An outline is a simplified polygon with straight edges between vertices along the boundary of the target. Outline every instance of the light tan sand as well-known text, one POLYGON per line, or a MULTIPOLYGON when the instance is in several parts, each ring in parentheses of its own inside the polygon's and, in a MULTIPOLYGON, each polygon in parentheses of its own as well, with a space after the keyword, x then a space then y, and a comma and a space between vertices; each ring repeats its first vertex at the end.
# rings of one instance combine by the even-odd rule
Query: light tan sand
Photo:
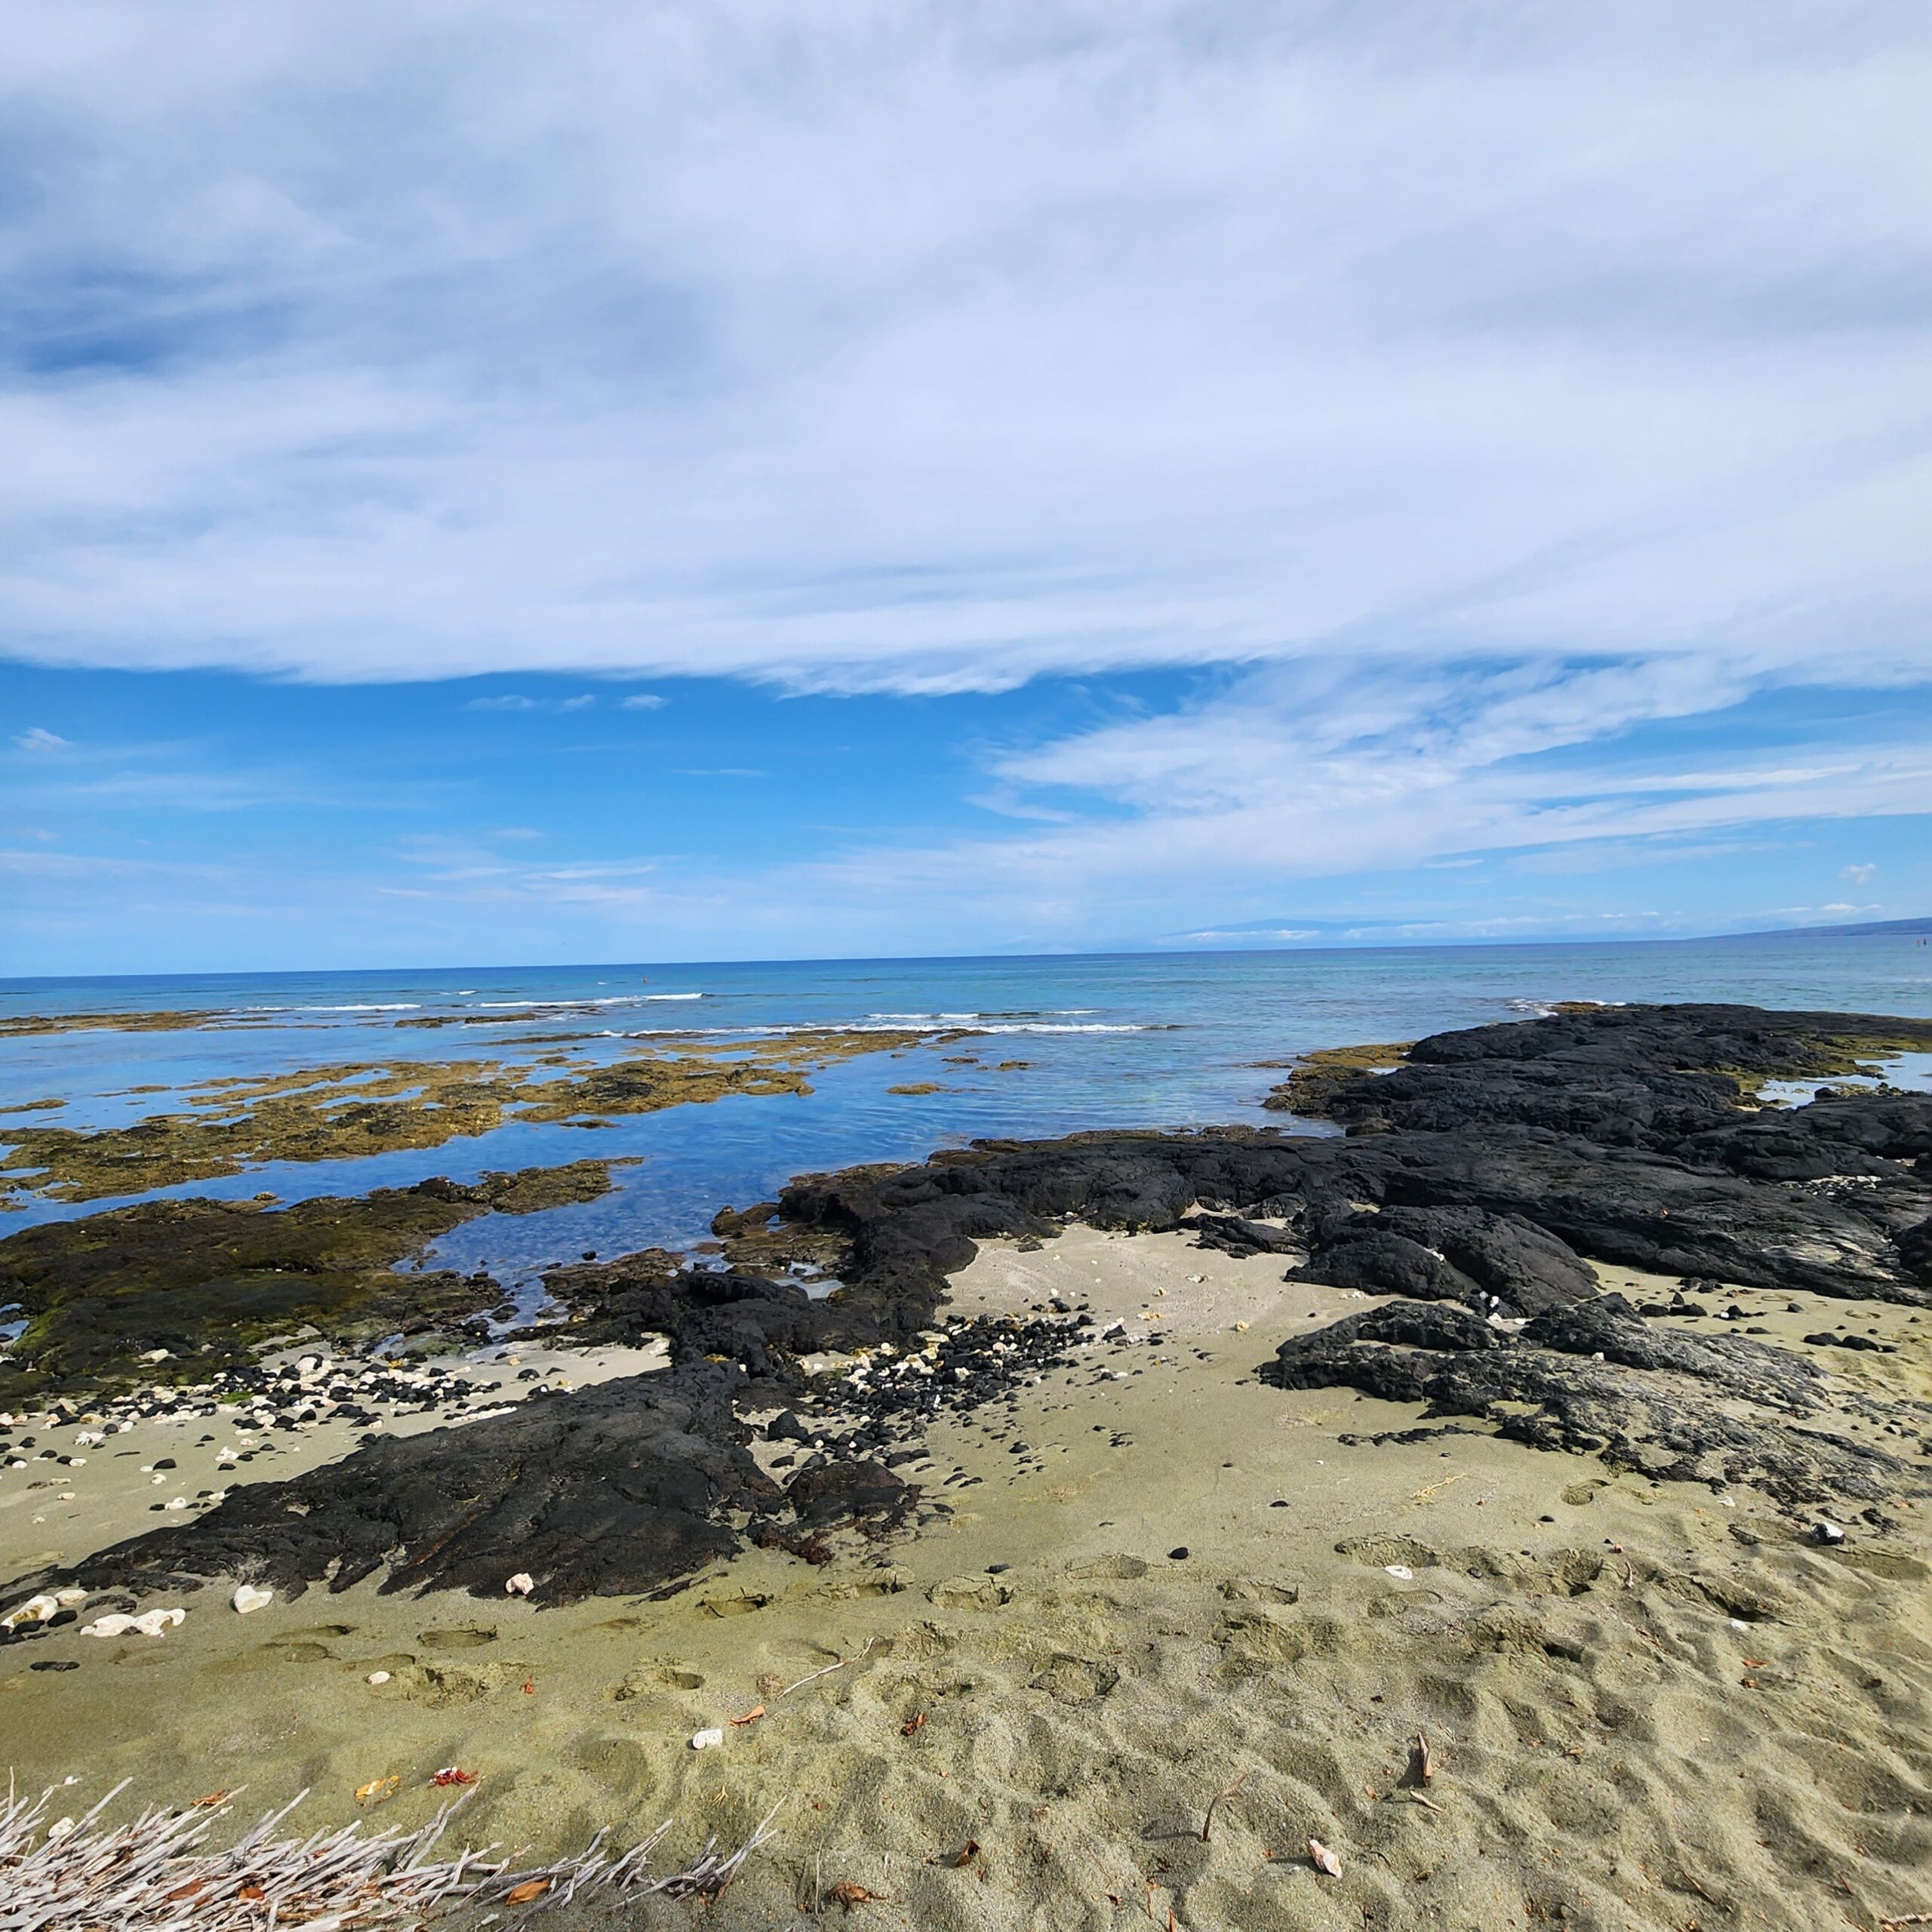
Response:
MULTIPOLYGON (((1333 1391, 1284 1395, 1252 1378, 1281 1337, 1362 1304, 1343 1291, 1283 1284, 1278 1259, 1232 1260, 1168 1235, 1114 1238, 1078 1228, 1035 1253, 991 1246, 953 1284, 964 1310, 1080 1298, 1161 1341, 1096 1356, 1018 1395, 1017 1432, 1045 1462, 1033 1475, 983 1430, 949 1421, 934 1430, 932 1481, 956 1467, 983 1480, 939 1489, 960 1511, 949 1527, 816 1570, 775 1552, 752 1552, 663 1604, 606 1601, 541 1614, 518 1601, 312 1592, 242 1619, 204 1590, 182 1628, 156 1641, 54 1637, 0 1654, 0 1737, 24 1786, 79 1774, 71 1809, 129 1774, 143 1796, 187 1800, 245 1781, 263 1805, 313 1789, 302 1816, 319 1826, 354 1814, 357 1786, 396 1776, 385 1823, 426 1817, 434 1771, 454 1762, 479 1774, 459 1829, 467 1836, 561 1847, 608 1823, 623 1837, 675 1817, 669 1850, 739 1836, 777 1803, 780 1832, 706 1921, 724 1928, 808 1923, 801 1907, 844 1881, 871 1892, 858 1922, 931 1928, 1166 1927, 1260 1928, 1859 1927, 1932 1904, 1932 1637, 1921 1523, 1819 1551, 1758 1497, 1648 1483, 1480 1435, 1349 1447, 1340 1436, 1414 1426, 1415 1411, 1333 1391), (1415 1733, 1430 1737, 1437 1770, 1422 1792, 1401 1782, 1415 1733), (1246 1777, 1202 1843, 1201 1810, 1217 1788, 1246 1777), (1340 1855, 1340 1878, 1318 1875, 1305 1854, 1313 1835, 1340 1855), (78 1657, 72 1673, 29 1672, 29 1659, 78 1657), (831 1662, 857 1658, 781 1698, 777 1690, 831 1662), (692 1752, 691 1735, 724 1725, 721 1749, 692 1752)), ((1924 1331, 1897 1310, 1869 1316, 1902 1353, 1829 1361, 1866 1389, 1927 1389, 1924 1331)), ((1799 1329, 1846 1324, 1841 1303, 1781 1318, 1799 1329)))

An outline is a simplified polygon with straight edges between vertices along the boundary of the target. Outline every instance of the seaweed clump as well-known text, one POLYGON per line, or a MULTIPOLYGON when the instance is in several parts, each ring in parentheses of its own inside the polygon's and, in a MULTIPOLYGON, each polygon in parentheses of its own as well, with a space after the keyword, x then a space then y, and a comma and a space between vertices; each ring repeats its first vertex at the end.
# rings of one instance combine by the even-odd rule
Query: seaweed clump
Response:
POLYGON ((355 1198, 318 1197, 275 1209, 258 1202, 193 1198, 144 1203, 77 1220, 29 1228, 0 1240, 0 1308, 12 1305, 28 1324, 0 1364, 0 1407, 57 1389, 100 1389, 206 1374, 248 1361, 262 1342, 306 1326, 338 1343, 454 1326, 500 1301, 500 1291, 489 1275, 396 1270, 451 1228, 486 1213, 524 1214, 599 1197, 612 1186, 609 1162, 591 1161, 486 1176, 472 1185, 438 1179, 355 1198))
POLYGON ((614 1116, 638 1115, 737 1095, 808 1094, 810 1072, 850 1057, 918 1044, 925 1036, 914 1033, 826 1032, 747 1044, 689 1041, 602 1064, 552 1054, 533 1064, 484 1060, 426 1062, 401 1059, 349 1063, 213 1081, 186 1091, 186 1107, 149 1115, 127 1126, 88 1130, 53 1126, 0 1125, 0 1206, 11 1192, 72 1201, 106 1198, 234 1176, 265 1162, 344 1161, 406 1149, 432 1150, 457 1138, 483 1136, 509 1122, 598 1125, 614 1116))

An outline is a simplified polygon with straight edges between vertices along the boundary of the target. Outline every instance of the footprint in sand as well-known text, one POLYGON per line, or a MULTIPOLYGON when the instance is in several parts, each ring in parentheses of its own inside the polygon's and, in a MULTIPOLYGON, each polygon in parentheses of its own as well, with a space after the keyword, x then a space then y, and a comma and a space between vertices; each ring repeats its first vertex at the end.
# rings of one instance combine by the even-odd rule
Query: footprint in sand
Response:
POLYGON ((436 1651, 460 1651, 481 1647, 497 1641, 497 1630, 493 1626, 444 1626, 425 1631, 419 1634, 419 1642, 426 1649, 436 1651))

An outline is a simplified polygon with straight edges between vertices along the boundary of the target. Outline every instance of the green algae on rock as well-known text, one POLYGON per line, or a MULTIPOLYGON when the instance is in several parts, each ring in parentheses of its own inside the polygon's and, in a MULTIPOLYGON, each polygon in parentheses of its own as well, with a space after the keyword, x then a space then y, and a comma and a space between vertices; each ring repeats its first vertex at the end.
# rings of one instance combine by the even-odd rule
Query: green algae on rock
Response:
POLYGON ((490 1132, 509 1121, 582 1125, 735 1095, 806 1094, 809 1072, 858 1054, 906 1048, 930 1037, 915 1032, 856 1033, 828 1031, 749 1043, 686 1041, 603 1065, 553 1054, 534 1062, 369 1060, 211 1081, 183 1092, 183 1109, 153 1114, 127 1126, 91 1130, 0 1124, 0 1200, 23 1192, 67 1201, 96 1200, 235 1175, 263 1162, 343 1160, 405 1149, 429 1149, 490 1132))
POLYGON ((266 1017, 232 1015, 212 1010, 161 1010, 154 1011, 0 1017, 0 1038, 48 1035, 81 1031, 162 1032, 188 1030, 217 1026, 266 1024, 266 1017))
POLYGON ((354 1198, 319 1197, 273 1210, 259 1203, 196 1198, 153 1201, 23 1230, 0 1240, 0 1306, 14 1304, 28 1324, 0 1364, 0 1407, 58 1389, 106 1387, 208 1373, 245 1361, 262 1341, 306 1326, 337 1342, 453 1326, 500 1301, 502 1291, 489 1276, 395 1271, 451 1228, 488 1212, 523 1214, 596 1198, 611 1189, 610 1162, 589 1161, 486 1176, 472 1186, 439 1179, 354 1198), (167 1360, 143 1360, 162 1349, 167 1360))
POLYGON ((1401 1063, 1413 1041, 1342 1046, 1317 1050, 1301 1056, 1294 1063, 1288 1079, 1271 1091, 1262 1103, 1267 1110, 1292 1112, 1306 1118, 1324 1118, 1334 1099, 1361 1075, 1383 1072, 1401 1063))

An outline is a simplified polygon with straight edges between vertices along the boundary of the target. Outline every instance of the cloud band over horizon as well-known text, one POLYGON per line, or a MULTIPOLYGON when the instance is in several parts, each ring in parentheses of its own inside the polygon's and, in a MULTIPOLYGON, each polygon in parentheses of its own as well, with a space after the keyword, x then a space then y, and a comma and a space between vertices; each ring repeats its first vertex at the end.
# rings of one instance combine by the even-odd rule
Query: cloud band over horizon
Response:
MULTIPOLYGON (((507 729, 571 730, 619 713, 670 746, 687 681, 726 680, 822 733, 822 761, 863 718, 875 773, 787 870, 814 893, 799 949, 891 900, 909 943, 1064 942, 1302 924, 1309 879, 1335 904, 1455 856, 1704 841, 1775 825, 1837 871, 1875 861, 1804 829, 1930 814, 1932 207, 1932 19, 1906 5, 1534 6, 830 4, 811 12, 730 0, 635 8, 103 7, 37 16, 17 33, 0 158, 0 614, 11 878, 70 940, 85 896, 35 884, 60 860, 135 863, 134 812, 195 798, 325 814, 324 749, 297 726, 245 777, 217 715, 168 745, 101 728, 89 681, 120 674, 440 689, 507 729), (936 703, 963 722, 949 792, 911 809, 888 743, 910 706, 936 703), (1164 918, 1145 871, 1183 881, 1164 918)), ((745 902, 775 881, 670 802, 617 854, 589 821, 617 781, 593 761, 574 772, 578 809, 543 832, 572 865, 703 866, 745 902)), ((683 906, 668 889, 612 903, 613 928, 772 943, 762 919, 683 906)), ((418 793, 409 836, 472 838, 491 799, 418 793)), ((757 786, 771 760, 678 745, 666 768, 757 786)), ((371 838, 358 876, 388 890, 395 841, 371 838)), ((506 774, 492 822, 534 817, 506 774)), ((181 831, 178 863, 227 863, 181 831)))

